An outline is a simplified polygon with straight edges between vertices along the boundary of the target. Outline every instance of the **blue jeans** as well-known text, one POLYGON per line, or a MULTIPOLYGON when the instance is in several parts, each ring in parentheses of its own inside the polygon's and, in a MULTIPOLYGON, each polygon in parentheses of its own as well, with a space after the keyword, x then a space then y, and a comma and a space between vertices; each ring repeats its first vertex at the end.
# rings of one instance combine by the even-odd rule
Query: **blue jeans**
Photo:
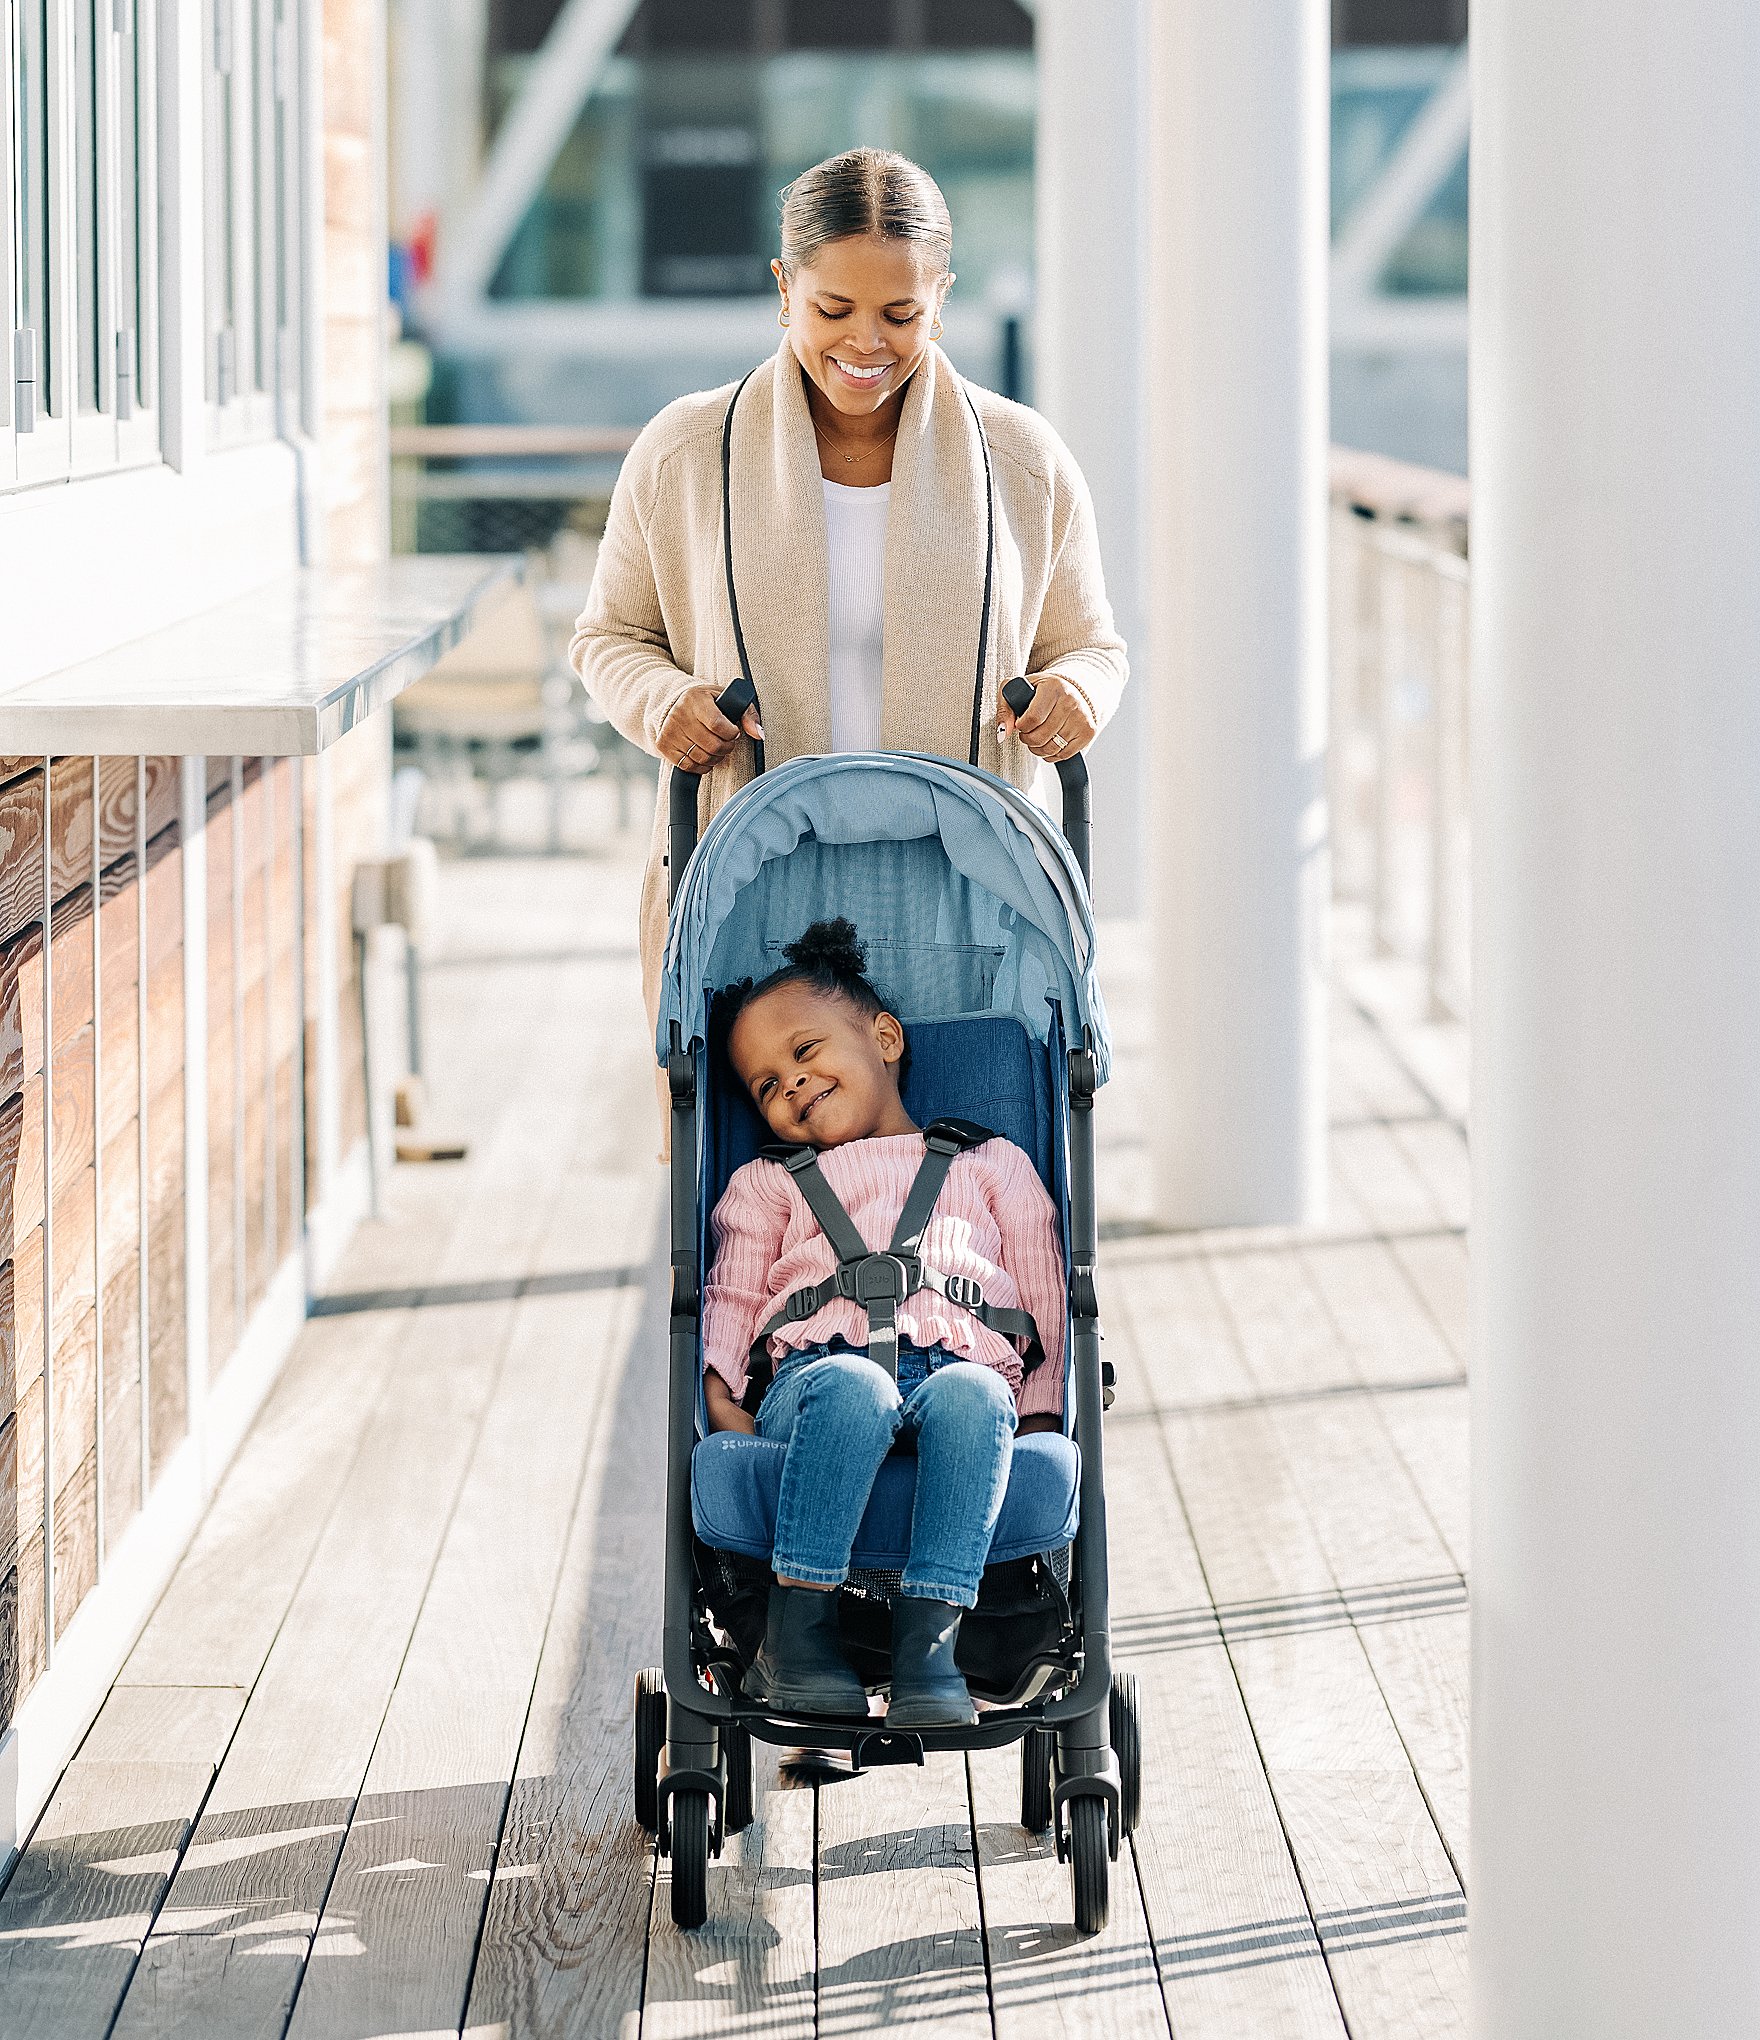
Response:
POLYGON ((756 1417, 758 1435, 787 1443, 777 1509, 772 1565, 780 1578, 833 1587, 847 1579, 855 1539, 879 1468, 901 1434, 915 1438, 918 1469, 903 1595, 972 1606, 1007 1486, 1017 1417, 1013 1394, 1000 1373, 979 1363, 900 1351, 900 1385, 862 1351, 808 1348, 783 1360, 756 1417))

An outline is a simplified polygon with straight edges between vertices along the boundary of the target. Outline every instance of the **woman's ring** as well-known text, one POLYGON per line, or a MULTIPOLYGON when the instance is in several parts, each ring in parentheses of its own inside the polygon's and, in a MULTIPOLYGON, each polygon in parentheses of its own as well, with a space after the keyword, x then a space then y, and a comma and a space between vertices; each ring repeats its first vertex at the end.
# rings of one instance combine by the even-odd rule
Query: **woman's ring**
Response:
POLYGON ((1052 737, 1051 741, 1054 748, 1060 750, 1065 747, 1067 743, 1067 739, 1060 734, 1052 737))

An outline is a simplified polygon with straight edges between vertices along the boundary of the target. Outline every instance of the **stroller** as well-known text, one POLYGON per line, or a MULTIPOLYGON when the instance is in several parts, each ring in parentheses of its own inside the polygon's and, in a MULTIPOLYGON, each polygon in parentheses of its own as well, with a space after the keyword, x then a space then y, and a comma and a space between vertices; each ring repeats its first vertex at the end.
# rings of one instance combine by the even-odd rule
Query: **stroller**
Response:
MULTIPOLYGON (((671 1914, 687 1930, 707 1920, 707 1862, 753 1815, 752 1740, 848 1753, 853 1768, 924 1762, 926 1752, 1020 1745, 1022 1826, 1054 1832, 1058 1857, 1071 1865, 1076 1927, 1099 1932, 1108 1914, 1110 1865, 1139 1814, 1141 1738, 1136 1680, 1111 1671, 1101 1427, 1112 1371, 1102 1360, 1095 1288, 1094 1093, 1108 1073, 1110 1046, 1095 971, 1088 875, 1087 770, 1079 758, 1060 766, 1067 841, 1022 793, 974 767, 909 753, 798 758, 758 777, 722 809, 696 845, 697 778, 675 774, 669 814, 669 927, 657 1038, 671 1097, 671 1313, 663 1667, 637 1676, 634 1715, 635 1814, 671 1859, 671 1914), (1019 1436, 977 1603, 960 1626, 957 1662, 981 1708, 977 1725, 893 1732, 882 1717, 785 1716, 746 1696, 741 1685, 763 1639, 783 1445, 706 1425, 699 1304, 711 1246, 709 1216, 729 1178, 769 1137, 754 1108, 707 1050, 709 1002, 719 987, 775 968, 783 945, 818 916, 847 913, 866 938, 871 975, 906 1025, 911 1052, 903 1102, 918 1125, 956 1116, 1008 1137, 1033 1158, 1062 1217, 1069 1309, 1065 1349, 1045 1362, 1065 1368, 1065 1432, 1019 1436)), ((872 1693, 888 1689, 891 1605, 907 1555, 917 1461, 897 1452, 884 1461, 859 1531, 838 1614, 843 1651, 872 1693)), ((720 699, 734 722, 754 697, 740 679, 720 699)), ((1019 679, 1004 694, 1018 714, 1032 696, 1019 679)))

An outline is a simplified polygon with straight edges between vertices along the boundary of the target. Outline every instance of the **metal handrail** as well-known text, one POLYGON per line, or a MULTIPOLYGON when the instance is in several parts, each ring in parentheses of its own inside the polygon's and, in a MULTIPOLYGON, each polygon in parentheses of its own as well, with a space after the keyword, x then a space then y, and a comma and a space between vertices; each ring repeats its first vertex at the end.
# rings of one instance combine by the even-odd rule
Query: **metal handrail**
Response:
POLYGON ((1470 490, 1465 478, 1335 447, 1331 463, 1331 735, 1329 766, 1335 894, 1367 903, 1377 952, 1424 965, 1432 1017, 1466 1019, 1470 997, 1468 918, 1468 615, 1470 490))
POLYGON ((392 426, 388 437, 391 458, 435 459, 454 458, 571 458, 626 455, 638 436, 637 428, 511 424, 427 424, 392 426))

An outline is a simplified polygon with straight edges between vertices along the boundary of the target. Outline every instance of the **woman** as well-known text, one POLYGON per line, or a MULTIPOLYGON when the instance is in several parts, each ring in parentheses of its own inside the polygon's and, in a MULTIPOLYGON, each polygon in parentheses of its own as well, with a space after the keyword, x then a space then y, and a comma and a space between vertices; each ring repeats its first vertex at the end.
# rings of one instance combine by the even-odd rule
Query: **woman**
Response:
MULTIPOLYGON (((777 277, 783 338, 774 359, 739 384, 677 400, 645 427, 621 470, 588 603, 570 646, 574 666, 618 730, 672 767, 703 774, 702 822, 755 773, 758 738, 769 762, 833 750, 886 748, 968 759, 1017 784, 1087 746, 1117 704, 1128 668, 1106 599, 1090 500, 1070 454, 1038 414, 960 379, 935 342, 952 277, 950 216, 937 185, 921 168, 892 153, 860 148, 806 171, 784 192, 777 277), (759 706, 735 729, 713 705, 741 669, 722 543, 723 432, 727 434, 734 593, 759 706), (1018 722, 999 695, 1011 676, 1032 678, 1037 696, 1018 722)), ((641 906, 641 954, 650 1015, 655 1011, 665 927, 664 832, 669 787, 663 774, 641 906)))

